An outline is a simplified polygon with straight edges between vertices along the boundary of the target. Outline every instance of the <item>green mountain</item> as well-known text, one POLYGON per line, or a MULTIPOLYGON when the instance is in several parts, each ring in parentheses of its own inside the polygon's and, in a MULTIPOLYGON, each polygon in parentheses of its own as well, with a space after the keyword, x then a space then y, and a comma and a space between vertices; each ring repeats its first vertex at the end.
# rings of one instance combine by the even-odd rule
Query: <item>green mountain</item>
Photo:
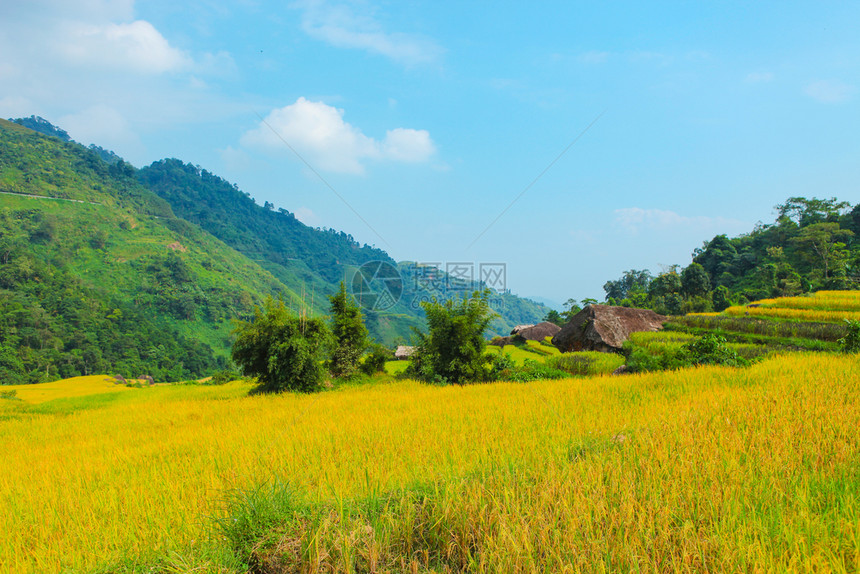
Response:
MULTIPOLYGON (((411 275, 416 267, 394 262, 384 251, 358 243, 346 233, 307 227, 287 211, 258 206, 249 196, 215 175, 177 160, 162 160, 140 171, 97 145, 88 148, 62 137, 63 131, 36 117, 28 121, 43 134, 0 119, 0 383, 36 382, 96 372, 115 372, 127 377, 148 374, 160 380, 202 376, 227 366, 233 318, 249 317, 254 306, 269 296, 281 296, 293 310, 325 315, 329 296, 342 279, 361 297, 365 278, 384 289, 393 282, 371 270, 393 269, 399 284, 394 305, 365 304, 365 319, 373 337, 388 344, 409 339, 412 327, 423 326, 423 314, 416 302, 430 293, 411 275)), ((504 293, 497 295, 502 316, 495 325, 495 332, 508 331, 513 324, 539 321, 547 311, 542 305, 504 293)))
MULTIPOLYGON (((201 227, 262 266, 295 292, 314 293, 314 312, 326 313, 328 297, 335 292, 337 284, 343 279, 357 296, 362 275, 356 275, 357 270, 377 272, 380 267, 391 272, 393 281, 398 282, 391 305, 365 305, 366 322, 372 336, 388 344, 411 339, 412 327, 423 326, 423 313, 418 302, 434 297, 441 298, 458 296, 485 285, 475 282, 455 282, 443 272, 432 270, 432 290, 423 280, 431 277, 415 277, 424 270, 411 263, 397 263, 383 250, 360 244, 346 233, 328 229, 322 230, 306 226, 287 210, 274 208, 271 204, 261 206, 234 185, 207 171, 175 159, 164 159, 138 171, 139 180, 170 205, 176 215, 201 227)), ((503 292, 493 296, 494 308, 499 315, 489 334, 508 334, 514 325, 540 321, 550 309, 538 303, 503 292)), ((472 275, 478 275, 479 269, 472 269, 472 275)))
POLYGON ((175 216, 168 204, 136 181, 134 168, 123 162, 107 164, 92 150, 0 120, 0 382, 33 382, 96 372, 118 372, 128 377, 147 373, 161 380, 199 376, 226 366, 232 318, 250 315, 254 305, 270 295, 296 296, 271 274, 199 228, 175 216))

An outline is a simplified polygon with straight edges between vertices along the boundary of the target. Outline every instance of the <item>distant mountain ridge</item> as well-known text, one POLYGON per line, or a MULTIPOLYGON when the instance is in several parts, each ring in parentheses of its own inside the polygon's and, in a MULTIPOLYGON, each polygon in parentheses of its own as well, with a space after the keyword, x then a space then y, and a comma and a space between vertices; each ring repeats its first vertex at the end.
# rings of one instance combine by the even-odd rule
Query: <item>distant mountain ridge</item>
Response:
MULTIPOLYGON (((329 296, 341 279, 350 285, 359 270, 380 262, 402 274, 402 295, 391 308, 364 310, 370 333, 387 344, 409 341, 412 327, 423 327, 423 313, 417 303, 425 294, 409 276, 411 266, 396 263, 382 250, 358 243, 347 233, 309 228, 287 211, 259 205, 234 185, 207 171, 175 159, 161 160, 139 170, 107 150, 73 142, 64 131, 37 117, 21 121, 39 127, 39 133, 0 119, 0 260, 0 383, 45 380, 95 372, 117 372, 129 377, 149 373, 162 380, 204 375, 226 366, 233 318, 248 317, 253 307, 269 296, 281 296, 294 310, 326 315, 329 296)), ((501 313, 493 332, 503 333, 515 324, 540 321, 547 309, 536 303, 503 292, 497 296, 501 313)))
MULTIPOLYGON (((411 337, 411 328, 423 325, 423 312, 418 305, 421 298, 459 296, 473 288, 482 288, 480 281, 474 281, 464 289, 426 291, 416 282, 409 264, 398 264, 383 250, 356 242, 353 237, 343 232, 312 228, 302 223, 289 211, 271 206, 261 206, 236 186, 205 170, 176 159, 164 159, 138 170, 138 179, 169 204, 176 215, 198 225, 259 264, 295 291, 313 292, 327 296, 334 293, 337 283, 343 279, 350 287, 358 267, 373 262, 381 262, 391 266, 400 276, 402 290, 396 303, 383 311, 366 309, 368 326, 375 337, 388 343, 411 337)), ((507 334, 515 324, 540 321, 549 309, 538 303, 506 293, 497 293, 495 299, 500 317, 494 322, 492 334, 507 334)), ((314 298, 318 313, 325 313, 328 303, 325 297, 314 298)), ((443 283, 451 284, 442 270, 438 275, 443 283)))

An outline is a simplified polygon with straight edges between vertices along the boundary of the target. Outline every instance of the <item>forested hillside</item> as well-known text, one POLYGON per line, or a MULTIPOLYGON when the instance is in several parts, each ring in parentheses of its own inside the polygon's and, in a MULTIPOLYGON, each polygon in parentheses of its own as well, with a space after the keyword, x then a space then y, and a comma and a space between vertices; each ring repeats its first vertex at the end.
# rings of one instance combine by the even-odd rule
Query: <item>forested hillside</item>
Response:
POLYGON ((621 305, 651 308, 660 313, 676 315, 688 312, 721 311, 732 305, 744 304, 764 298, 798 295, 823 290, 860 289, 860 206, 833 198, 828 199, 793 197, 775 207, 777 220, 770 224, 760 224, 749 233, 732 238, 720 234, 693 251, 692 263, 683 269, 674 268, 655 277, 647 270, 630 270, 617 280, 607 282, 604 287, 607 301, 621 305))
MULTIPOLYGON (((398 264, 383 250, 356 242, 352 236, 335 230, 310 228, 296 219, 293 213, 268 204, 261 206, 234 185, 208 171, 176 159, 164 159, 138 171, 139 180, 168 203, 178 216, 196 224, 261 265, 294 291, 306 293, 306 302, 312 297, 316 313, 327 313, 328 295, 334 294, 341 279, 351 286, 357 267, 370 262, 383 262, 399 272, 401 292, 395 305, 383 310, 365 308, 365 319, 372 336, 387 343, 406 342, 412 337, 412 327, 423 326, 423 313, 418 302, 434 297, 442 298, 461 295, 470 289, 430 289, 415 276, 415 264, 398 264)), ((507 334, 517 324, 538 322, 548 310, 544 305, 506 293, 495 293, 494 310, 500 315, 491 326, 491 334, 507 334)), ((435 272, 435 285, 450 286, 443 271, 435 272)), ((471 287, 482 288, 479 281, 471 287)))
MULTIPOLYGON (((207 171, 176 160, 162 160, 140 171, 97 145, 88 148, 70 140, 65 132, 38 117, 18 120, 42 133, 0 119, 0 383, 36 382, 100 372, 118 373, 127 377, 148 374, 164 381, 206 375, 227 366, 233 319, 248 317, 254 306, 269 296, 280 296, 295 312, 301 308, 315 315, 327 315, 328 299, 341 279, 351 284, 358 267, 379 260, 402 274, 400 299, 391 307, 365 310, 365 321, 373 337, 387 344, 409 341, 413 328, 423 326, 423 314, 416 302, 428 294, 409 278, 409 265, 398 266, 384 251, 359 243, 345 233, 307 227, 287 211, 259 205, 233 185, 207 171)), ((540 320, 547 308, 509 294, 498 294, 500 317, 494 324, 494 333, 508 332, 513 324, 540 320)))
POLYGON ((159 380, 203 376, 225 366, 233 318, 247 315, 266 295, 292 295, 275 277, 200 229, 174 216, 168 204, 137 182, 134 168, 124 163, 108 164, 84 146, 35 133, 0 119, 0 382, 36 382, 88 373, 113 372, 129 377, 147 373, 159 380))

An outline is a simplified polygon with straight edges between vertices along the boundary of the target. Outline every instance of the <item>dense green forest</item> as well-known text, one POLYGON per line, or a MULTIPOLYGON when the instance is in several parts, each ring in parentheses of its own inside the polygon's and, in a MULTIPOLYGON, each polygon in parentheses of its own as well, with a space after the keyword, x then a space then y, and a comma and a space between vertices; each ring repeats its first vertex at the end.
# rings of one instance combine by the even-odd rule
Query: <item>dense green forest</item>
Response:
MULTIPOLYGON (((294 291, 304 293, 307 305, 312 297, 315 312, 325 313, 328 297, 334 294, 341 279, 351 283, 359 266, 372 262, 384 262, 397 270, 401 279, 399 300, 383 312, 365 308, 365 319, 372 337, 387 343, 408 342, 412 335, 412 327, 422 327, 424 314, 419 303, 435 296, 441 299, 460 296, 485 286, 478 281, 461 289, 444 288, 453 284, 442 270, 434 270, 434 284, 443 288, 427 289, 428 283, 416 276, 416 264, 408 262, 397 263, 383 250, 359 243, 350 235, 336 230, 311 228, 296 219, 293 213, 267 203, 262 207, 235 185, 201 168, 173 159, 164 159, 138 171, 139 180, 168 203, 176 215, 196 224, 261 265, 294 291)), ((499 315, 489 327, 492 334, 508 334, 513 326, 524 323, 534 323, 548 311, 544 305, 500 291, 492 299, 493 309, 499 315)))
POLYGON ((137 182, 134 168, 123 162, 107 163, 94 150, 53 137, 46 137, 0 119, 0 380, 4 383, 37 382, 82 374, 110 372, 132 377, 147 373, 159 380, 174 380, 211 373, 226 366, 233 318, 251 315, 254 305, 270 295, 292 296, 274 277, 199 228, 175 217, 169 205, 137 182))
MULTIPOLYGON (((410 277, 412 265, 395 263, 384 251, 358 243, 346 233, 307 227, 287 211, 257 205, 250 197, 216 175, 177 160, 162 160, 140 171, 100 146, 85 147, 71 140, 64 131, 42 119, 33 117, 9 122, 0 120, 0 383, 30 383, 104 371, 132 378, 145 373, 163 381, 208 375, 227 366, 234 319, 250 318, 254 307, 270 296, 281 297, 290 308, 321 316, 327 313, 328 299, 342 278, 349 284, 359 265, 382 260, 402 273, 402 297, 391 309, 365 309, 365 321, 373 337, 389 345, 410 340, 411 327, 424 325, 418 299, 426 295, 410 277)), ((493 325, 496 332, 506 332, 516 323, 535 322, 547 311, 542 305, 505 293, 498 295, 500 316, 493 325)))
POLYGON ((768 224, 758 224, 752 232, 732 238, 720 234, 693 251, 691 264, 684 268, 674 268, 653 277, 649 270, 628 270, 619 279, 608 281, 604 286, 607 301, 612 304, 655 309, 658 313, 677 315, 689 312, 720 311, 732 305, 739 305, 766 298, 797 295, 823 290, 860 289, 860 206, 833 198, 828 199, 792 197, 774 208, 777 214, 775 222, 768 224))

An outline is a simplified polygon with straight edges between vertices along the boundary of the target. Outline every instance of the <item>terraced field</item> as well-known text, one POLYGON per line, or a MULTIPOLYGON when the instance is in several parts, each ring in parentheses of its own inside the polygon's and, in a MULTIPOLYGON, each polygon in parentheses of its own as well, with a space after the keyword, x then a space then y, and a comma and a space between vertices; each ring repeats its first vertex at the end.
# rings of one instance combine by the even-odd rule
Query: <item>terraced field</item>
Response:
POLYGON ((860 320, 860 291, 821 291, 809 296, 760 300, 748 305, 730 307, 722 313, 703 313, 674 318, 667 328, 697 334, 716 332, 735 342, 757 344, 767 347, 771 350, 805 350, 828 351, 836 350, 838 340, 846 334, 846 320, 860 320))

